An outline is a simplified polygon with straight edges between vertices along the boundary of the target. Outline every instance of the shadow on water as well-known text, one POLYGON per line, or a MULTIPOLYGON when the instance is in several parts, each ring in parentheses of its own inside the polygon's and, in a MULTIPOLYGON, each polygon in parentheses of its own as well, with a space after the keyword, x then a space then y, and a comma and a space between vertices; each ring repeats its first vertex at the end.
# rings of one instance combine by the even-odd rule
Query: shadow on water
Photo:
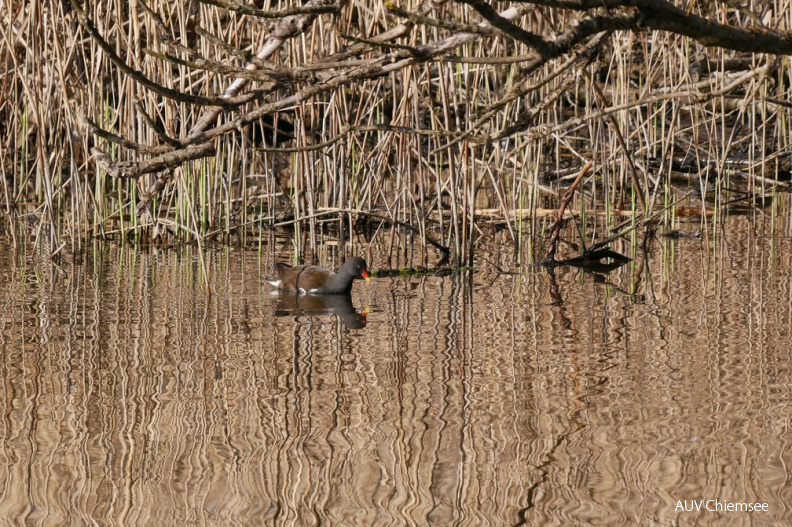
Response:
POLYGON ((359 313, 353 305, 351 295, 303 295, 286 292, 272 295, 275 302, 274 316, 279 317, 291 317, 300 318, 305 316, 322 318, 334 315, 349 329, 362 329, 366 326, 367 309, 359 313))
POLYGON ((136 252, 109 246, 55 264, 28 253, 0 252, 0 445, 0 525, 465 525, 782 525, 789 519, 792 403, 792 241, 787 237, 761 235, 750 222, 738 218, 711 244, 687 238, 658 238, 654 246, 604 277, 571 266, 518 268, 513 255, 480 246, 476 272, 446 275, 390 276, 356 284, 350 296, 273 295, 263 279, 274 266, 255 251, 227 250, 204 254, 212 293, 207 296, 199 262, 192 250, 136 252), (761 512, 692 512, 678 509, 682 500, 767 503, 761 512))

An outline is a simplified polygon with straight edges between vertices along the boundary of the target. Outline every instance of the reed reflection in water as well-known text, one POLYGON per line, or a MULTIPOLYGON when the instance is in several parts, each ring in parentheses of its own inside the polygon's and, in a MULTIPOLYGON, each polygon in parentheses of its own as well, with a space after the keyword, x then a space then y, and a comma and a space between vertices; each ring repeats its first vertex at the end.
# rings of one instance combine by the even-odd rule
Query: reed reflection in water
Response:
POLYGON ((308 305, 313 301, 273 296, 261 279, 271 262, 260 263, 254 251, 208 253, 212 296, 206 296, 196 258, 188 252, 132 253, 109 247, 59 265, 24 255, 0 254, 1 437, 0 524, 7 525, 776 525, 788 523, 790 447, 790 240, 761 238, 737 223, 714 252, 694 240, 662 240, 645 266, 625 267, 602 283, 569 268, 552 274, 525 267, 523 275, 500 275, 484 263, 474 275, 386 279, 355 285, 350 306, 308 305), (748 514, 677 511, 680 499, 768 503, 768 511, 748 514), (369 307, 365 325, 348 325, 344 319, 369 307))

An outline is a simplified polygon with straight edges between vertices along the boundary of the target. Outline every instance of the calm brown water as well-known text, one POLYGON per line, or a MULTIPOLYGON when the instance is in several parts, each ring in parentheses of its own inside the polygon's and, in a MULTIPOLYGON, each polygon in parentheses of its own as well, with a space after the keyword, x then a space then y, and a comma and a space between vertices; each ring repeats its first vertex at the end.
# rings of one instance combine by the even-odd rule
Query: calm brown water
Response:
MULTIPOLYGON (((474 275, 385 279, 356 283, 350 304, 273 297, 259 276, 271 271, 272 261, 255 251, 230 249, 206 254, 212 296, 204 292, 197 256, 189 250, 136 253, 110 246, 58 266, 32 255, 0 253, 0 440, 0 525, 479 526, 540 525, 788 525, 792 520, 792 457, 790 421, 792 414, 792 248, 789 236, 761 236, 739 218, 710 246, 691 239, 658 239, 650 256, 609 275, 607 284, 571 268, 548 272, 525 266, 521 275, 500 274, 483 259, 474 275), (766 503, 766 512, 706 511, 713 502, 766 503)), ((513 265, 508 254, 482 254, 502 267, 513 265)))

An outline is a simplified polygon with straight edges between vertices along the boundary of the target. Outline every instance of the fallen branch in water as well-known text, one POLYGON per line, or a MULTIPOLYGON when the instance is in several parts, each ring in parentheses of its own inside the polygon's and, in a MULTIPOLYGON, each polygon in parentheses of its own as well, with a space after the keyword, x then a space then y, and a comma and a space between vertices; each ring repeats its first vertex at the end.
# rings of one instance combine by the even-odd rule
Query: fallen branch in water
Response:
POLYGON ((570 202, 573 196, 575 191, 580 184, 583 178, 587 174, 592 164, 590 160, 580 172, 570 187, 566 191, 559 207, 556 219, 551 230, 550 247, 546 257, 541 265, 554 265, 556 262, 555 256, 557 251, 557 247, 563 222, 564 213, 570 202))

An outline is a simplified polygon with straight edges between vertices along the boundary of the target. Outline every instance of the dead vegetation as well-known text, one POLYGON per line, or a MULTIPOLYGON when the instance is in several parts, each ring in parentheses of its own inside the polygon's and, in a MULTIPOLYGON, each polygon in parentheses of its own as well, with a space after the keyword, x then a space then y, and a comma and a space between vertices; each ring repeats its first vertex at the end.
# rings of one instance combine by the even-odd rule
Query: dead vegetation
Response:
POLYGON ((644 218, 664 209, 663 222, 674 227, 674 201, 696 189, 701 199, 683 204, 702 213, 742 200, 751 204, 788 188, 790 150, 789 96, 792 11, 787 3, 763 3, 754 11, 732 3, 668 2, 661 0, 533 0, 506 4, 481 0, 405 2, 238 2, 231 0, 179 2, 53 2, 4 0, 0 28, 0 169, 3 175, 0 205, 9 233, 33 236, 47 251, 79 246, 91 237, 124 239, 139 243, 257 243, 262 234, 279 225, 300 228, 299 250, 316 254, 317 232, 331 226, 343 245, 354 240, 355 227, 366 228, 365 237, 389 235, 392 254, 417 241, 424 264, 430 251, 449 253, 459 262, 469 262, 475 243, 493 227, 507 229, 516 244, 522 231, 537 233, 545 213, 553 214, 564 186, 589 161, 593 165, 569 209, 586 210, 602 233, 625 213, 644 218))

